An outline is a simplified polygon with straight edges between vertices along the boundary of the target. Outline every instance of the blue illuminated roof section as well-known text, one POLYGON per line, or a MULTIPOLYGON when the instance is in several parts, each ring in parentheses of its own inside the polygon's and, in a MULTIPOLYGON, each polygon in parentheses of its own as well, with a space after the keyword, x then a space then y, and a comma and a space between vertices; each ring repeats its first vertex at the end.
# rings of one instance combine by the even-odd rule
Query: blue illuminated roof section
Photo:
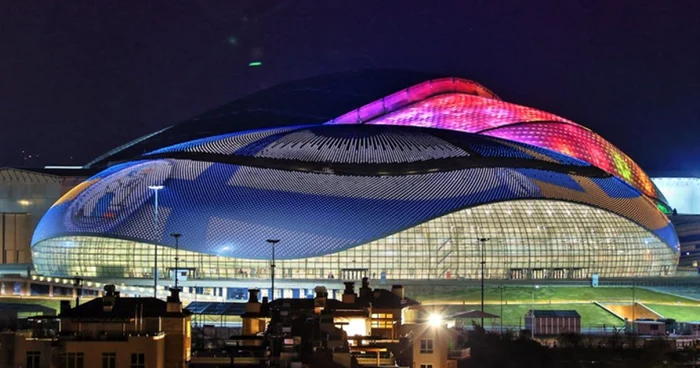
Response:
POLYGON ((264 240, 271 237, 284 239, 286 246, 277 248, 280 259, 302 258, 337 252, 384 237, 460 209, 501 201, 524 199, 550 199, 574 202, 604 209, 628 219, 649 230, 677 251, 678 241, 668 220, 649 200, 623 181, 560 154, 522 144, 465 133, 423 128, 337 125, 320 127, 295 127, 221 136, 180 145, 146 155, 141 160, 108 169, 92 178, 57 202, 42 220, 31 244, 54 237, 70 235, 92 235, 174 246, 170 233, 182 233, 181 248, 197 252, 247 259, 267 259, 270 251, 264 240), (360 175, 340 175, 336 173, 298 170, 295 162, 325 165, 335 163, 362 171, 360 175), (410 167, 417 163, 441 169, 416 173, 371 173, 372 168, 390 165, 410 167), (154 192, 147 188, 153 185, 164 185, 159 192, 159 224, 154 227, 154 192), (486 167, 475 167, 472 162, 485 163, 486 167), (336 148, 337 154, 322 152, 336 148), (225 162, 232 157, 241 162, 225 162))

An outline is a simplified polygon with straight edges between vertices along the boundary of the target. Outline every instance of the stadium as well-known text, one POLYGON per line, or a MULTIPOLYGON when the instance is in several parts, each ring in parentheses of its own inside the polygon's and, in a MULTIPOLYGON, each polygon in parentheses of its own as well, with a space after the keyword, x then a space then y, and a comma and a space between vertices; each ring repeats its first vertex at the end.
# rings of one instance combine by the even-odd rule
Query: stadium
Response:
POLYGON ((671 212, 666 200, 645 172, 628 156, 588 128, 556 115, 504 101, 478 83, 458 78, 440 78, 421 82, 332 119, 296 125, 248 129, 229 128, 229 132, 201 129, 195 134, 179 134, 176 142, 145 137, 97 159, 93 164, 110 161, 110 166, 72 189, 53 205, 39 223, 32 239, 32 258, 38 274, 99 279, 152 279, 156 273, 170 279, 175 271, 186 271, 189 279, 251 282, 270 279, 271 239, 280 240, 275 247, 276 278, 292 282, 306 280, 355 280, 365 276, 384 281, 478 279, 484 266, 484 278, 497 280, 621 278, 674 276, 679 258, 679 239, 666 214, 671 212), (146 152, 133 154, 144 141, 163 144, 146 152), (157 249, 158 271, 153 270, 157 249))

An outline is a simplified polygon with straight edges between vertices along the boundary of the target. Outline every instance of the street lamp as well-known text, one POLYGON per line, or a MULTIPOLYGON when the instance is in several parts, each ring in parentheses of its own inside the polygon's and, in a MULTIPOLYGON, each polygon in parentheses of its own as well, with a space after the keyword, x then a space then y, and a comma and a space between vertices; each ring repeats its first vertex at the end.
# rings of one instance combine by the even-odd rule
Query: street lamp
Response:
POLYGON ((481 327, 484 328, 484 285, 485 259, 484 247, 486 242, 490 240, 490 238, 479 238, 476 240, 480 242, 481 263, 480 261, 481 267, 481 315, 482 313, 481 320, 481 327))
POLYGON ((535 325, 536 323, 534 311, 535 305, 534 307, 535 303, 536 290, 539 289, 539 285, 535 285, 535 286, 532 290, 532 299, 531 320, 531 338, 534 339, 535 335, 535 325))
POLYGON ((270 301, 274 300, 275 284, 274 285, 275 277, 275 248, 276 244, 281 240, 277 239, 268 239, 266 240, 270 245, 271 243, 272 253, 272 260, 270 268, 271 268, 271 290, 270 301))
POLYGON ((147 187, 155 193, 154 201, 154 298, 157 298, 158 285, 158 247, 157 243, 158 235, 158 208, 158 197, 159 191, 165 187, 161 185, 152 185, 147 187))
POLYGON ((635 286, 633 282, 632 287, 632 332, 636 334, 636 315, 635 311, 636 307, 636 303, 635 286))
POLYGON ((178 285, 178 281, 179 277, 178 273, 179 273, 178 263, 179 259, 178 255, 179 247, 179 238, 180 238, 182 234, 178 233, 171 233, 170 236, 172 236, 175 240, 175 245, 176 249, 175 256, 175 290, 179 290, 178 285))

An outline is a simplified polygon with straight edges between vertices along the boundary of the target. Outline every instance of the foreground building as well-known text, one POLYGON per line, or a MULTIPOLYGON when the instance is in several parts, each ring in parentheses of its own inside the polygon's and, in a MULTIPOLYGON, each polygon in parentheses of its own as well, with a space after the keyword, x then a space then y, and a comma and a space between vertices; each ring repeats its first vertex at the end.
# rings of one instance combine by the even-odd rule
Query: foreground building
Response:
POLYGON ((115 292, 114 285, 106 285, 104 297, 94 299, 75 308, 63 310, 58 317, 60 327, 55 330, 37 332, 27 331, 14 334, 14 340, 11 347, 2 347, 14 353, 13 367, 37 368, 90 367, 123 368, 184 368, 189 366, 191 351, 191 331, 190 312, 182 308, 177 289, 172 291, 172 295, 165 301, 153 298, 138 298, 120 297, 119 292, 115 292))
POLYGON ((421 367, 444 368, 454 365, 456 361, 448 359, 456 334, 444 326, 441 321, 432 324, 421 321, 425 314, 417 302, 405 297, 403 286, 394 284, 391 291, 383 289, 372 289, 367 278, 363 278, 359 294, 354 291, 354 282, 346 282, 341 300, 330 299, 325 287, 319 286, 313 299, 284 298, 268 302, 267 297, 259 302, 257 289, 250 290, 250 298, 246 304, 246 312, 242 315, 243 325, 243 335, 231 337, 238 342, 234 348, 242 357, 255 357, 254 363, 263 366, 266 361, 273 366, 287 367, 302 363, 313 367, 421 367), (260 340, 250 340, 258 336, 260 340))
POLYGON ((475 82, 452 78, 426 81, 319 125, 290 126, 218 135, 161 148, 108 168, 67 192, 45 215, 33 237, 34 263, 38 272, 46 275, 103 278, 154 278, 154 250, 158 247, 159 262, 158 276, 173 278, 176 239, 167 234, 184 234, 179 240, 179 273, 192 279, 264 280, 270 278, 270 239, 278 239, 276 269, 278 280, 356 280, 365 276, 380 280, 435 280, 480 278, 482 261, 487 279, 569 279, 670 276, 675 272, 679 256, 678 237, 664 212, 672 212, 665 199, 646 174, 626 155, 589 129, 553 114, 505 102, 475 82))

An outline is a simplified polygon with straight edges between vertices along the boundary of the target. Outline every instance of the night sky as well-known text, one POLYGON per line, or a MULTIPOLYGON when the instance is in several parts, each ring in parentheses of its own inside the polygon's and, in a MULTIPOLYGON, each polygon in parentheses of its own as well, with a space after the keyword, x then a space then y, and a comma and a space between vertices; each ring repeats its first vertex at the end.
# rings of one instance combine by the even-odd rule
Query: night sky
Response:
POLYGON ((112 1, 4 1, 0 18, 0 166, 81 165, 104 152, 137 137, 194 116, 246 94, 290 80, 322 74, 366 68, 396 68, 455 75, 480 82, 506 100, 552 112, 590 127, 626 152, 650 173, 700 169, 700 0, 531 1, 290 1, 112 1), (250 68, 248 62, 262 60, 262 67, 250 68))

